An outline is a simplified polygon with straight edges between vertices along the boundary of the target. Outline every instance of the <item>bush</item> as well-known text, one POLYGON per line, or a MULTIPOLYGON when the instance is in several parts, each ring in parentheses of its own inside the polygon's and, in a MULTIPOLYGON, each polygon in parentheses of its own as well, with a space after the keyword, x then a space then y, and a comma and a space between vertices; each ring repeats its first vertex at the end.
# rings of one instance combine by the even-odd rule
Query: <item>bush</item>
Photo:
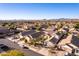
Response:
POLYGON ((2 54, 0 55, 2 56, 23 56, 25 55, 21 52, 16 50, 12 50, 10 51, 6 52, 8 53, 2 54))
POLYGON ((77 23, 74 27, 77 29, 79 29, 79 23, 77 23))

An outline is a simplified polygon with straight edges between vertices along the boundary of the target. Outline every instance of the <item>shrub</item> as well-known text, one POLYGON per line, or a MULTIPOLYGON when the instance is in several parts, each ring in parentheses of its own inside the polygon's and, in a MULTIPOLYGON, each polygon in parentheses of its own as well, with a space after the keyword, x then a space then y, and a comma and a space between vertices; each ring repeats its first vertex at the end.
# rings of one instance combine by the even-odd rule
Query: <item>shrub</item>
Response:
POLYGON ((23 56, 25 55, 21 52, 16 50, 11 50, 6 53, 4 54, 1 54, 1 56, 23 56))
POLYGON ((79 29, 79 23, 77 23, 74 27, 77 29, 79 29))

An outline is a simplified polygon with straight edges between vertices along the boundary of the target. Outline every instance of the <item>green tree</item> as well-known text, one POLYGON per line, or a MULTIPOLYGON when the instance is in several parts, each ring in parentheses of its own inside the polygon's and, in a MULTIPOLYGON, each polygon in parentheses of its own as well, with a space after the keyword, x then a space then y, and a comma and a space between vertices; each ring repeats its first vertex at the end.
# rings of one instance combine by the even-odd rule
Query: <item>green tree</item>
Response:
POLYGON ((26 42, 24 43, 27 43, 27 39, 24 37, 19 40, 26 42))
POLYGON ((35 26, 36 30, 40 31, 39 30, 40 28, 40 24, 38 23, 37 22, 35 26))
POLYGON ((6 27, 4 26, 8 25, 8 23, 3 23, 2 26, 6 27))
POLYGON ((9 29, 16 29, 16 25, 13 23, 7 22, 9 23, 4 23, 1 25, 9 29))
POLYGON ((74 26, 76 28, 74 29, 79 29, 79 23, 78 23, 74 26))

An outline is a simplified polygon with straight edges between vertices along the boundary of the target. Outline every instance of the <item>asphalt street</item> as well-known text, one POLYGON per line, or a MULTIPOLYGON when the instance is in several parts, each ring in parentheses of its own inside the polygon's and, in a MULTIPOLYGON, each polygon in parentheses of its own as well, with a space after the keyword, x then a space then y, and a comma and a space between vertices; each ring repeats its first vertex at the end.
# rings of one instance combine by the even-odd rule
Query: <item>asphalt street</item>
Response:
POLYGON ((22 52, 26 55, 31 56, 44 56, 40 54, 33 51, 29 49, 25 49, 21 48, 18 44, 11 41, 7 39, 0 39, 0 44, 4 44, 12 48, 18 49, 18 50, 22 52))

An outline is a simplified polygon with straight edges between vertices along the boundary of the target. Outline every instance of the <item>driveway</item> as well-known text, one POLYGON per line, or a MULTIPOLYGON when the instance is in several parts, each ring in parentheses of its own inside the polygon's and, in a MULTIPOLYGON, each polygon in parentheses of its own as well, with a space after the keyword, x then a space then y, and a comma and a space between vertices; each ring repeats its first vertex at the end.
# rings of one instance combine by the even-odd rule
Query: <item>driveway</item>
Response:
POLYGON ((12 48, 14 48, 20 50, 22 52, 26 55, 33 56, 44 56, 42 55, 37 53, 31 50, 27 49, 22 49, 17 43, 13 43, 13 42, 7 39, 0 39, 0 44, 4 44, 12 48))

